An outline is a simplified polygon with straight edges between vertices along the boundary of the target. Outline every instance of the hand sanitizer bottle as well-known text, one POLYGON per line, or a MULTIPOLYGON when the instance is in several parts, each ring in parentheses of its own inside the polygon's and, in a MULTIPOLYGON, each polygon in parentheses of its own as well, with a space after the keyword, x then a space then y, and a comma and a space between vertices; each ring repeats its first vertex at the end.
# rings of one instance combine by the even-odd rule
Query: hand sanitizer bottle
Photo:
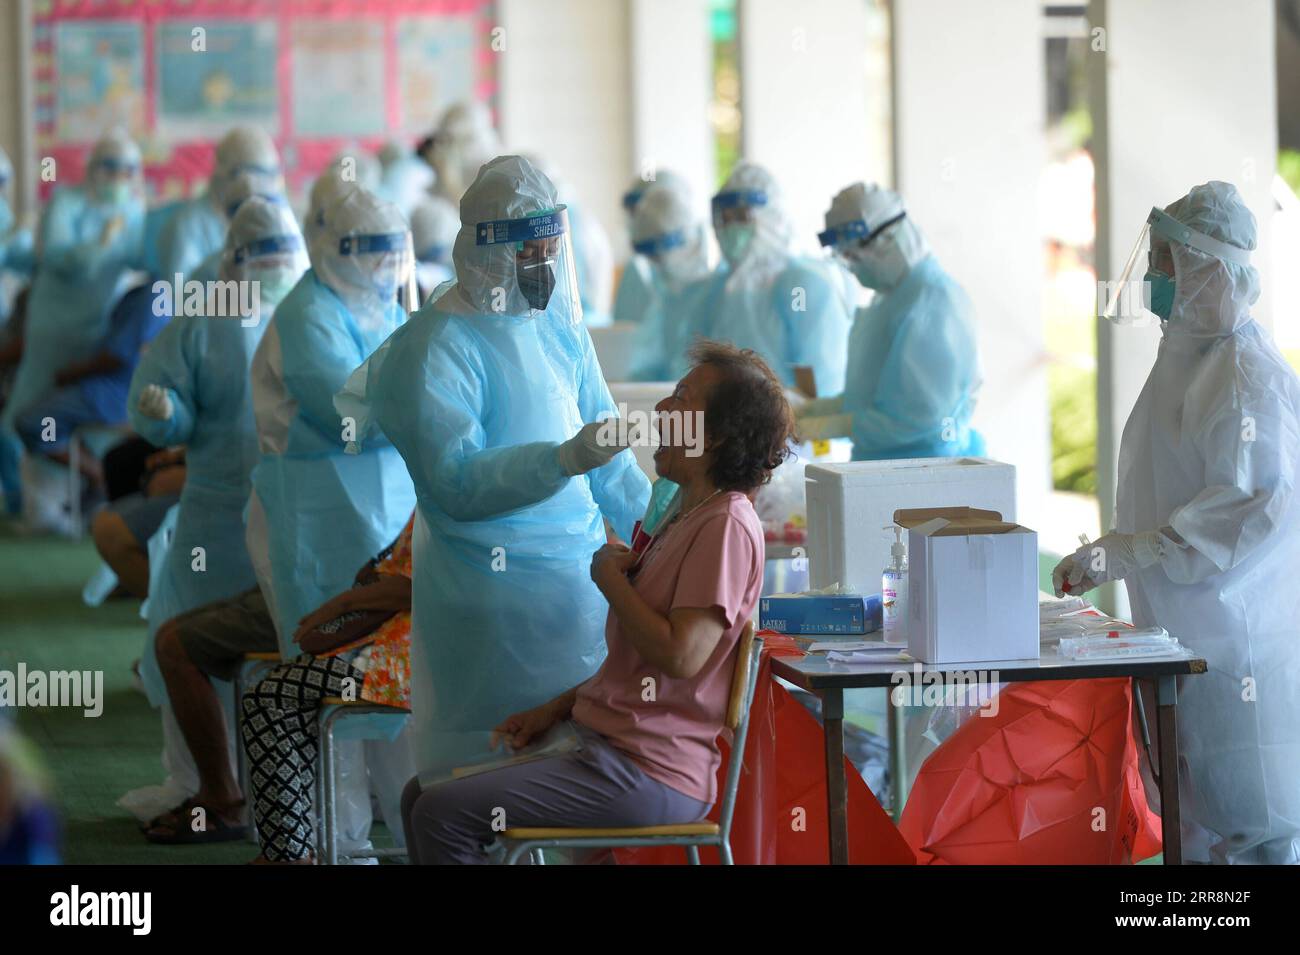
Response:
POLYGON ((891 561, 882 572, 882 608, 884 639, 887 644, 906 644, 908 640, 906 624, 908 603, 908 561, 902 535, 904 530, 900 525, 885 528, 894 530, 895 541, 891 546, 891 561))

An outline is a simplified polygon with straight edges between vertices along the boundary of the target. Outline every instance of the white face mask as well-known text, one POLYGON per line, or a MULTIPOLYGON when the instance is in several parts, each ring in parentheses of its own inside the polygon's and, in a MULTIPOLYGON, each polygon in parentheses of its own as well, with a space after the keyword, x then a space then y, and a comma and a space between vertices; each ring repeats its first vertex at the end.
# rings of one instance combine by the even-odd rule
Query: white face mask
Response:
POLYGON ((756 227, 751 223, 725 225, 718 232, 718 240, 723 255, 729 264, 734 267, 743 260, 753 242, 756 232, 756 227))
POLYGON ((125 180, 112 180, 97 186, 96 195, 100 201, 107 204, 122 205, 130 201, 133 194, 132 184, 125 180))
POLYGON ((300 275, 294 270, 269 268, 260 270, 255 267, 249 270, 250 279, 259 282, 259 299, 263 308, 274 307, 285 298, 296 284, 300 275))

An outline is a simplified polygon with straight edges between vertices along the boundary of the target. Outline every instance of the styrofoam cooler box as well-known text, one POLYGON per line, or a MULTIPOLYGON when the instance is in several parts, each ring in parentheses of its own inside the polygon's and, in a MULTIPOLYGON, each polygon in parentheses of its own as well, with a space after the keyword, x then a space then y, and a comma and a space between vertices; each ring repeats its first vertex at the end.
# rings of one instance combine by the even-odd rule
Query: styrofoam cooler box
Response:
POLYGON ((635 341, 640 325, 630 322, 617 322, 611 325, 588 328, 596 354, 607 382, 623 380, 630 376, 635 356, 635 341))
POLYGON ((806 470, 810 588, 817 589, 838 583, 864 594, 881 592, 881 573, 890 560, 891 530, 895 510, 906 508, 967 506, 997 511, 1008 521, 1015 521, 1015 466, 976 456, 869 461, 808 466, 806 470))
MULTIPOLYGON (((674 392, 677 382, 618 382, 606 379, 619 414, 627 413, 629 420, 636 420, 631 417, 635 412, 637 418, 648 414, 646 420, 653 420, 655 405, 674 392)), ((642 444, 633 447, 633 452, 640 467, 652 482, 657 477, 653 457, 656 446, 642 444)))

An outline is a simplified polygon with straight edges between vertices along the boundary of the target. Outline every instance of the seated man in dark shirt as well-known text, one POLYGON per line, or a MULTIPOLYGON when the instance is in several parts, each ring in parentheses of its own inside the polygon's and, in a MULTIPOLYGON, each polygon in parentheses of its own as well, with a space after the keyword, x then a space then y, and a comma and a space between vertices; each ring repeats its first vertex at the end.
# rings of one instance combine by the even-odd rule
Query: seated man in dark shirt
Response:
MULTIPOLYGON (((14 426, 29 453, 38 453, 65 465, 69 463, 68 446, 73 433, 78 427, 88 424, 122 425, 127 421, 126 404, 131 380, 142 349, 155 337, 170 318, 167 314, 155 315, 153 294, 148 283, 129 290, 113 309, 108 332, 95 353, 83 360, 67 364, 56 373, 55 387, 18 411, 14 426)), ((103 476, 99 461, 89 454, 82 454, 82 472, 93 491, 103 493, 103 476)))

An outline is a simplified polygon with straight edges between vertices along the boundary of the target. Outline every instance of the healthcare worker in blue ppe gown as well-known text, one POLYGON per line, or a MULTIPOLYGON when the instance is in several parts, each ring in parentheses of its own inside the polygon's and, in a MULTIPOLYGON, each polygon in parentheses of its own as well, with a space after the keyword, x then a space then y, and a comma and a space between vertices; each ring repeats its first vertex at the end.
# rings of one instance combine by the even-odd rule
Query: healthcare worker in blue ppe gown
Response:
POLYGON ((1163 210, 1152 209, 1118 289, 1141 280, 1149 291, 1149 308, 1123 295, 1110 304, 1105 315, 1124 323, 1157 319, 1162 335, 1154 364, 1124 428, 1119 452, 1115 529, 1064 559, 1053 574, 1057 592, 1079 594, 1110 580, 1124 579, 1138 627, 1160 626, 1208 662, 1208 672, 1179 681, 1177 711, 1185 859, 1200 862, 1300 864, 1300 591, 1294 579, 1300 560, 1300 382, 1270 336, 1249 314, 1260 293, 1260 276, 1251 261, 1257 240, 1256 220, 1233 185, 1215 181, 1199 185, 1163 210))
POLYGON ((22 359, 0 417, 0 480, 4 483, 7 509, 13 514, 21 510, 20 444, 13 430, 15 420, 43 395, 51 393, 55 372, 69 363, 89 357, 107 334, 111 310, 126 287, 129 270, 141 260, 144 210, 141 186, 141 155, 136 144, 115 130, 98 141, 91 153, 83 186, 56 189, 41 219, 37 244, 37 265, 28 300, 22 359))
POLYGON ((607 605, 589 577, 591 555, 606 541, 606 520, 625 542, 648 503, 649 483, 625 445, 599 419, 616 411, 581 316, 566 216, 551 182, 525 159, 506 155, 485 164, 461 202, 462 226, 454 245, 455 283, 446 286, 360 369, 337 402, 340 411, 378 427, 359 426, 366 454, 378 430, 399 449, 416 484, 418 498, 413 581, 412 700, 417 766, 423 773, 444 771, 487 752, 490 731, 506 714, 535 705, 594 673, 603 658, 607 605))
POLYGON ((804 404, 796 410, 800 435, 806 440, 852 437, 855 461, 984 454, 984 438, 969 425, 981 381, 976 333, 970 301, 959 285, 943 270, 895 191, 859 182, 837 193, 826 216, 826 230, 819 236, 863 286, 875 293, 869 305, 857 313, 850 335, 847 374, 843 393, 804 404))
MULTIPOLYGON (((14 171, 10 158, 4 149, 0 147, 0 273, 9 273, 17 277, 28 277, 34 265, 34 246, 31 230, 20 226, 13 211, 13 197, 14 171)), ((10 303, 0 288, 0 329, 8 320, 10 303)))
POLYGON ((161 277, 169 281, 178 273, 188 279, 206 258, 222 248, 231 215, 231 190, 238 179, 246 177, 253 181, 253 192, 259 194, 284 194, 284 187, 279 154, 270 136, 257 126, 239 126, 227 133, 217 144, 214 169, 205 192, 187 202, 169 216, 159 235, 158 261, 161 277))
MULTIPOLYGON (((250 378, 250 362, 276 308, 308 266, 307 254, 296 222, 288 206, 256 197, 247 200, 233 219, 223 249, 218 279, 224 283, 240 283, 250 293, 212 301, 216 307, 199 315, 175 315, 146 351, 133 377, 129 404, 131 424, 138 434, 159 447, 185 444, 187 473, 171 547, 149 594, 150 637, 169 619, 201 605, 238 594, 256 583, 245 543, 242 515, 251 489, 251 473, 258 457, 250 378)), ((141 674, 152 701, 159 705, 167 695, 151 651, 142 662, 141 674)))
POLYGON ((631 380, 676 382, 690 370, 686 355, 696 330, 689 319, 698 312, 709 285, 699 280, 708 275, 707 237, 704 221, 689 204, 689 195, 675 189, 661 186, 649 191, 637 206, 631 225, 633 248, 646 271, 646 310, 637 330, 631 380))
MULTIPOLYGON (((268 202, 284 205, 288 209, 288 201, 283 193, 272 189, 268 191, 258 192, 268 184, 259 178, 245 174, 241 174, 235 178, 226 190, 227 205, 226 209, 227 217, 231 222, 244 202, 255 195, 268 202)), ((224 246, 208 256, 186 277, 187 282, 191 280, 207 283, 218 279, 222 261, 225 251, 224 246)))
POLYGON ((790 250, 792 227, 782 207, 782 197, 776 181, 767 170, 755 163, 741 160, 712 202, 713 223, 724 261, 708 280, 709 286, 700 311, 692 317, 698 334, 752 349, 762 356, 786 385, 795 385, 795 368, 811 367, 819 394, 838 394, 844 387, 846 346, 852 316, 835 264, 798 256, 790 250))
POLYGON ((334 397, 352 373, 407 318, 396 297, 412 276, 413 256, 407 223, 396 207, 362 188, 354 188, 323 210, 323 222, 310 243, 311 267, 280 305, 255 357, 253 369, 254 406, 262 455, 253 474, 254 501, 250 501, 248 543, 255 566, 266 556, 270 580, 258 579, 276 622, 282 655, 291 660, 300 653, 291 639, 302 617, 351 586, 359 568, 397 538, 414 509, 415 495, 402 458, 381 436, 369 442, 364 455, 344 454, 353 427, 334 410, 334 397))
POLYGON ((693 205, 693 195, 688 183, 681 177, 669 170, 653 170, 653 178, 636 177, 622 197, 622 206, 625 212, 632 252, 623 269, 615 295, 612 314, 614 323, 641 323, 648 313, 653 300, 653 278, 650 258, 636 250, 637 239, 634 228, 636 213, 646 195, 653 191, 663 189, 677 192, 688 209, 693 205))

